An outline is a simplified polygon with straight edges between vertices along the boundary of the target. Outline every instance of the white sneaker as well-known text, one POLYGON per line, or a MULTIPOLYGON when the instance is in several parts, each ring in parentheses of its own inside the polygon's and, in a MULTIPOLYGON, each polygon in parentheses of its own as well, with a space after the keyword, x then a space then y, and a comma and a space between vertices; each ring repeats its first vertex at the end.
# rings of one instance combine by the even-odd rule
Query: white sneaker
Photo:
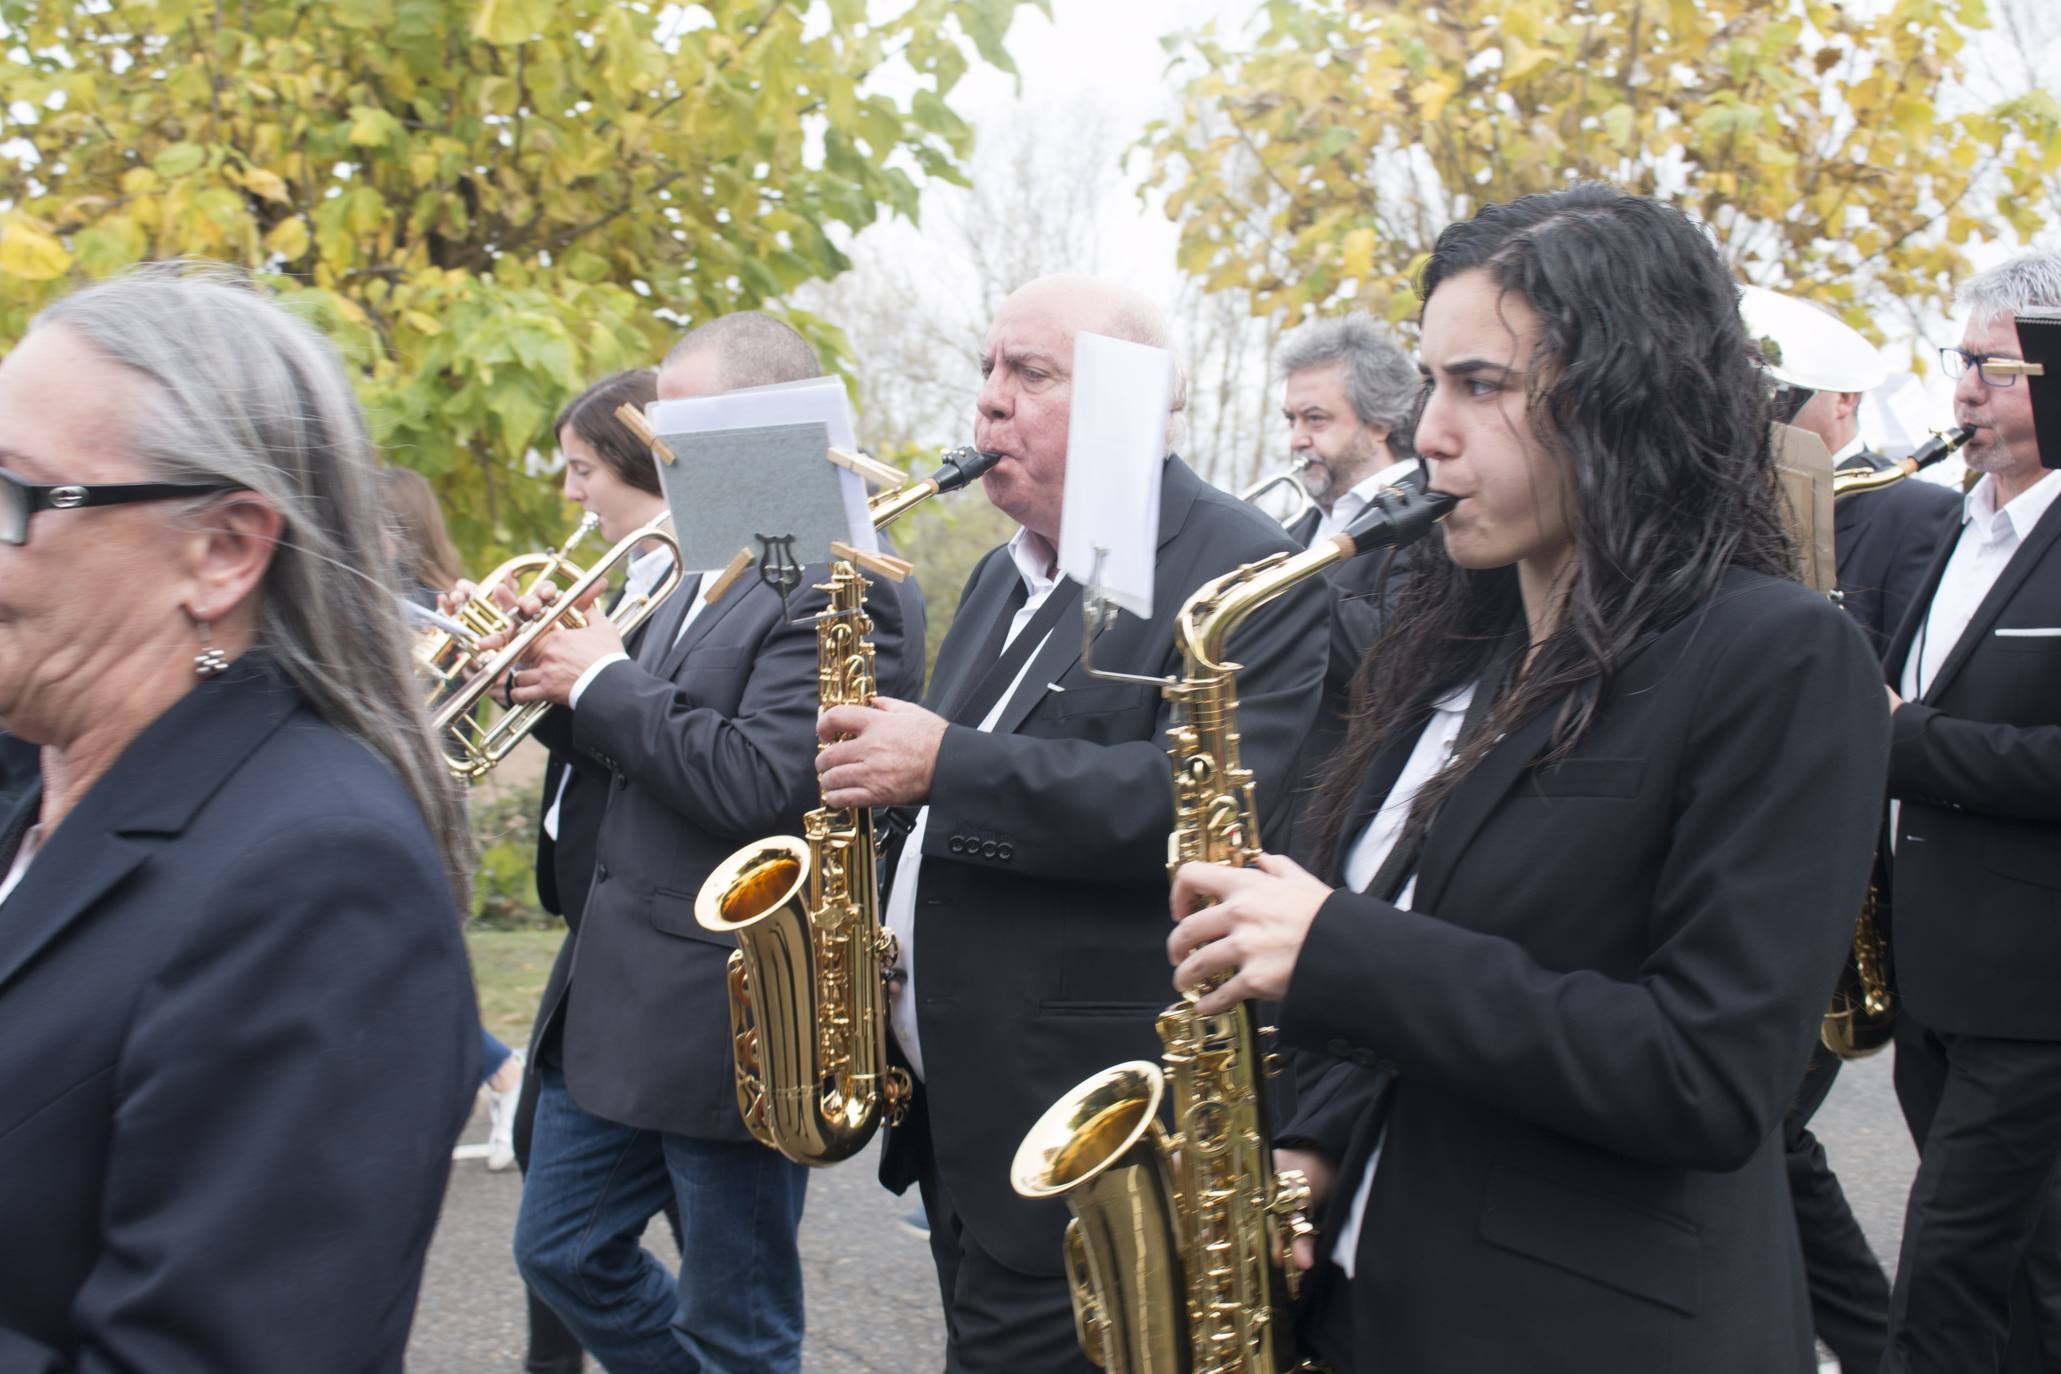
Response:
POLYGON ((510 1061, 517 1069, 516 1084, 504 1092, 488 1088, 490 1107, 490 1127, 486 1155, 486 1166, 491 1171, 504 1171, 514 1165, 513 1133, 525 1062, 524 1052, 518 1049, 511 1052, 510 1061))

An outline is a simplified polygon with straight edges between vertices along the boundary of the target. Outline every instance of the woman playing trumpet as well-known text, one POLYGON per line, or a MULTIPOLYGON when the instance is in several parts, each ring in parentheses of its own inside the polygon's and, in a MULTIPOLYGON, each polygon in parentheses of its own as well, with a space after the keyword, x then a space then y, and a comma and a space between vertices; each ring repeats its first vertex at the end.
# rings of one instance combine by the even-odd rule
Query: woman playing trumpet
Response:
POLYGON ((1201 1005, 1280 998, 1283 1036, 1305 1053, 1299 1107, 1279 1139, 1321 1194, 1316 1322, 1334 1363, 1350 1370, 1440 1374, 1496 1368, 1809 1371, 1816 1366, 1777 1128, 1802 1070, 1865 883, 1885 765, 1886 717, 1862 704, 1876 675, 1862 637, 1823 599, 1793 582, 1763 399, 1725 265, 1693 223, 1654 202, 1592 186, 1491 207, 1443 232, 1424 274, 1423 357, 1430 387, 1416 437, 1434 488, 1461 498, 1363 666, 1350 740, 1321 797, 1317 872, 1273 856, 1244 871, 1191 864, 1177 876, 1170 950, 1181 988, 1230 975, 1201 1005))

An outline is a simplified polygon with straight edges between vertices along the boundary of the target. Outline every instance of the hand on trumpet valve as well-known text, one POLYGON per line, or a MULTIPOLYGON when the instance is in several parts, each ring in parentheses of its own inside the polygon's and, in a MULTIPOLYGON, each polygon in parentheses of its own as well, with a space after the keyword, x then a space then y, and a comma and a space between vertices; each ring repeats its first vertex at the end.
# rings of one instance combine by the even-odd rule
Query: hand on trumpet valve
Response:
POLYGON ((1173 930, 1167 944, 1177 990, 1193 990, 1221 975, 1226 981, 1198 999, 1197 1011, 1217 1015, 1243 1000, 1278 1000, 1285 995, 1310 924, 1332 890, 1289 858, 1262 853, 1249 868, 1188 862, 1177 871, 1172 891, 1173 930))
POLYGON ((590 666, 604 657, 625 652, 623 639, 615 624, 604 616, 596 616, 579 625, 563 624, 538 637, 518 667, 508 675, 509 696, 515 705, 545 700, 557 705, 567 705, 573 687, 590 666))

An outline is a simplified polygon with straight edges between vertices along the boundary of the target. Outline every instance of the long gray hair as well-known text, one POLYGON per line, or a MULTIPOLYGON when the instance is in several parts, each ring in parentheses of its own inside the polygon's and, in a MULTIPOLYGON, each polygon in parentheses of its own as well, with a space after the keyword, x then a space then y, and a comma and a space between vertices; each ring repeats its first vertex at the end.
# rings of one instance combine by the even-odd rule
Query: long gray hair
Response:
POLYGON ((263 496, 282 515, 283 530, 263 580, 256 644, 270 655, 324 719, 365 743, 399 775, 431 826, 461 910, 466 908, 473 854, 462 799, 432 737, 399 611, 397 576, 381 542, 383 516, 375 454, 339 355, 318 332, 228 270, 169 264, 145 268, 78 292, 45 309, 30 328, 61 324, 107 358, 146 380, 141 408, 131 425, 131 452, 161 481, 225 481, 263 496))

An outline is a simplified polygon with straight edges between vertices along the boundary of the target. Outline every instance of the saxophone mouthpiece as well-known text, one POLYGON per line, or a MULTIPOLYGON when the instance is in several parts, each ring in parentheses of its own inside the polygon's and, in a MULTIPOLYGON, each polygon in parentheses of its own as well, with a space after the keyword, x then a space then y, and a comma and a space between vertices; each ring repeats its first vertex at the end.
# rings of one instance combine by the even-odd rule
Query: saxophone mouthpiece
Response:
POLYGON ((1956 451, 1973 437, 1975 430, 1973 426, 1961 425, 1952 430, 1935 432, 1932 438, 1913 452, 1904 460, 1910 472, 1915 473, 1940 461, 1956 451))
POLYGON ((954 447, 943 455, 942 464, 930 477, 940 494, 954 491, 969 484, 983 476, 999 462, 1002 456, 999 452, 984 451, 968 446, 954 447))
POLYGON ((1365 553, 1377 548, 1405 546, 1423 537, 1458 504, 1458 499, 1446 493, 1398 486, 1377 493, 1367 511, 1343 533, 1352 543, 1355 554, 1365 553))

